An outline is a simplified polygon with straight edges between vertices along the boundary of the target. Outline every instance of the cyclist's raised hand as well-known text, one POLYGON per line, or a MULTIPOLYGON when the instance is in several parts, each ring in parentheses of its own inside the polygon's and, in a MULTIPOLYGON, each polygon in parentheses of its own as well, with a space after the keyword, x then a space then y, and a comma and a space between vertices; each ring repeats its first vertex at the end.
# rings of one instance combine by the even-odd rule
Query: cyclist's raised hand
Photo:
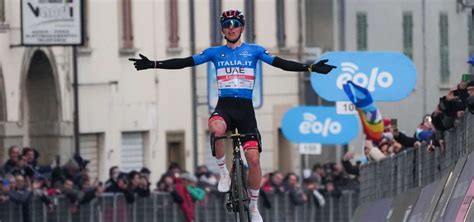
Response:
POLYGON ((140 59, 133 58, 129 58, 129 61, 133 61, 134 63, 134 65, 137 70, 137 71, 147 69, 153 68, 155 67, 155 63, 154 61, 150 61, 147 57, 139 53, 140 59))
POLYGON ((326 64, 328 61, 328 59, 325 59, 320 61, 315 64, 312 64, 311 69, 311 71, 316 72, 322 74, 327 74, 333 69, 338 67, 332 65, 326 64))

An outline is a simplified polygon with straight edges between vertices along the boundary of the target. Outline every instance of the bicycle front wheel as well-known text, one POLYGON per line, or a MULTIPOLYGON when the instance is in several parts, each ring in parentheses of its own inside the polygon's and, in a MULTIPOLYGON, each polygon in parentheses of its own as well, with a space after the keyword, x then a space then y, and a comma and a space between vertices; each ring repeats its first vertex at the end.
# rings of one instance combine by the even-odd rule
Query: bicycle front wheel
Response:
POLYGON ((234 190, 235 203, 236 203, 239 216, 239 221, 242 222, 251 222, 250 219, 248 209, 248 207, 244 206, 247 204, 248 196, 245 189, 244 190, 243 171, 243 165, 241 161, 238 161, 235 165, 235 170, 234 179, 235 183, 234 190))

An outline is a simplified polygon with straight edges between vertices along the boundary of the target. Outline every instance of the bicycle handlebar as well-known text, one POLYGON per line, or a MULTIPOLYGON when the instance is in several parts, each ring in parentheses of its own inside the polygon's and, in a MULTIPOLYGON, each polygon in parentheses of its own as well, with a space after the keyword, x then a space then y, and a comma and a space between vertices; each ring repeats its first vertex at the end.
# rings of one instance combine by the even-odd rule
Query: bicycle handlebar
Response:
POLYGON ((214 141, 216 141, 222 139, 226 139, 241 138, 245 137, 254 136, 258 137, 258 134, 256 133, 251 133, 243 134, 237 133, 233 133, 229 135, 219 136, 214 136, 214 141))

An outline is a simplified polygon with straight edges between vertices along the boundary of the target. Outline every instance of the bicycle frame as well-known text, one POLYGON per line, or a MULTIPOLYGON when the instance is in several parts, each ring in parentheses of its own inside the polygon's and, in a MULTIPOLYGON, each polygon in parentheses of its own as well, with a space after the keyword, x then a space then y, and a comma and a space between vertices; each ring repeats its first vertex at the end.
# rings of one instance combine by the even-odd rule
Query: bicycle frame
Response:
POLYGON ((233 143, 233 155, 231 175, 231 187, 226 204, 226 207, 229 212, 234 212, 237 220, 238 217, 240 222, 250 222, 250 218, 249 205, 250 200, 246 184, 246 177, 243 171, 243 161, 241 157, 241 151, 242 145, 240 139, 247 136, 256 136, 260 142, 260 136, 258 133, 252 134, 239 134, 236 128, 235 132, 230 135, 215 137, 213 133, 211 136, 211 147, 213 156, 215 156, 215 141, 222 139, 232 139, 233 143))

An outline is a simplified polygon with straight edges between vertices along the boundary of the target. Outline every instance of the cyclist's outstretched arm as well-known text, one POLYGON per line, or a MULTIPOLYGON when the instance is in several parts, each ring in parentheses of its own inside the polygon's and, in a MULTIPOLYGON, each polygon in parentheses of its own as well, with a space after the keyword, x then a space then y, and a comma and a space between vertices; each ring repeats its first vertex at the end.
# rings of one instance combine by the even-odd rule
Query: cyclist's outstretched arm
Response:
POLYGON ((134 63, 135 68, 138 70, 150 69, 154 68, 159 69, 179 69, 188 67, 193 66, 195 65, 194 60, 192 56, 184 58, 176 58, 167 60, 159 61, 154 61, 150 60, 145 56, 139 53, 140 59, 133 58, 129 58, 129 61, 133 61, 134 63))
POLYGON ((272 66, 280 68, 287 71, 294 71, 301 72, 306 71, 311 72, 315 72, 323 74, 327 74, 333 69, 337 67, 335 66, 327 64, 325 64, 329 61, 327 59, 323 60, 320 61, 315 64, 304 64, 297 62, 283 59, 279 57, 274 57, 274 58, 271 64, 272 66))

